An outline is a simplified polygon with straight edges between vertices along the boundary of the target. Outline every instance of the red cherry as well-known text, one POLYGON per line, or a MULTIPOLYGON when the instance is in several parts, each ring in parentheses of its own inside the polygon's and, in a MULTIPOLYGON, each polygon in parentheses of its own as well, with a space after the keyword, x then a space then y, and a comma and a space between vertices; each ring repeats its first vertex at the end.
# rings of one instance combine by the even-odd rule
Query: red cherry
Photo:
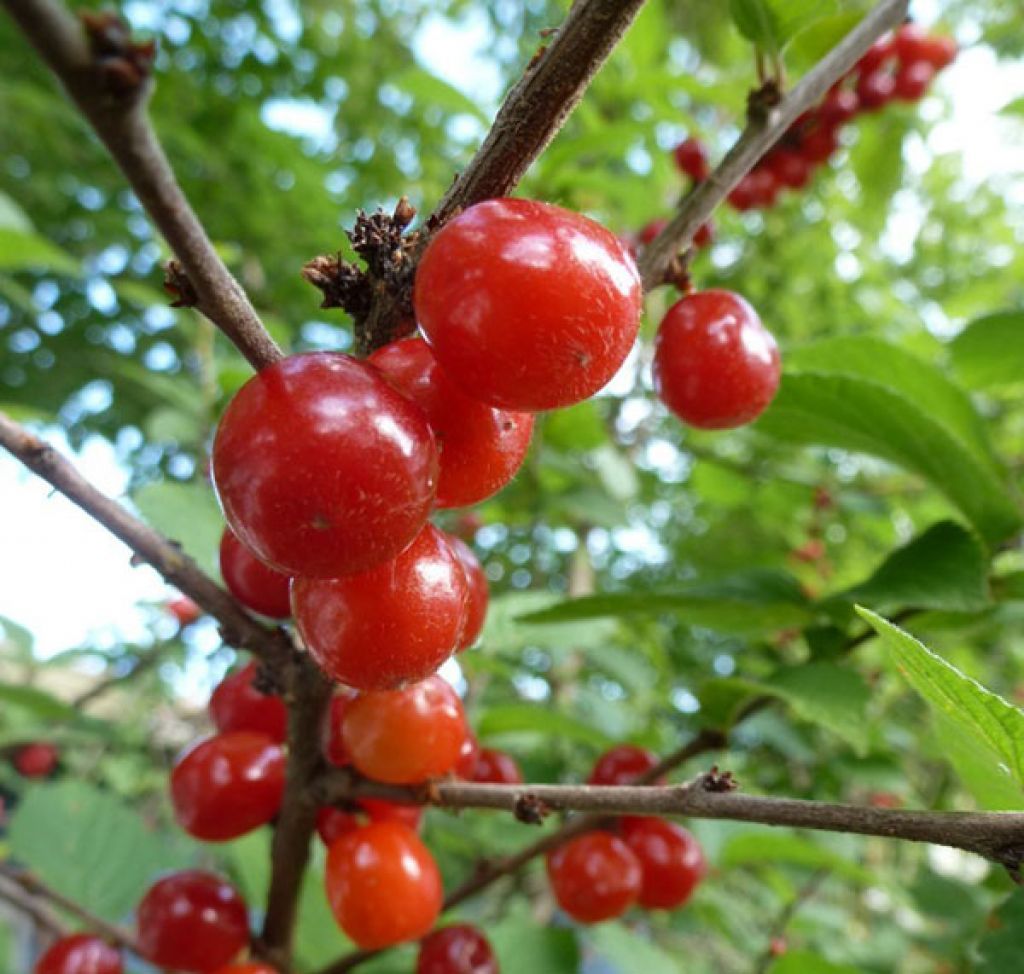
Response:
POLYGON ((954 61, 958 52, 957 42, 951 37, 939 35, 930 35, 920 47, 919 55, 920 59, 928 61, 936 71, 942 70, 954 61))
POLYGON ((324 756, 329 763, 336 767, 343 767, 351 763, 342 736, 342 723, 347 707, 356 696, 355 692, 347 688, 342 687, 337 689, 332 697, 325 716, 322 734, 322 744, 324 756))
POLYGON ((292 589, 295 620, 312 657, 331 678, 359 690, 389 690, 432 674, 459 646, 466 620, 467 582, 465 572, 443 533, 428 523, 413 542, 391 562, 363 573, 335 579, 295 578, 292 589))
POLYGON ((755 207, 755 189, 751 181, 751 174, 749 173, 741 178, 734 188, 727 194, 727 200, 732 207, 740 212, 745 212, 755 207))
POLYGON ((209 702, 210 716, 217 729, 222 732, 237 731, 249 731, 264 734, 279 743, 285 742, 287 730, 287 709, 281 697, 260 692, 253 683, 257 673, 257 664, 252 660, 245 667, 230 674, 214 689, 209 702))
POLYGON ((501 408, 535 411, 572 405, 594 394, 613 377, 632 347, 638 332, 642 300, 641 282, 634 261, 612 232, 585 217, 546 203, 519 199, 494 199, 477 204, 446 224, 430 242, 416 272, 414 302, 418 320, 444 372, 469 395, 501 408))
POLYGON ((458 763, 463 743, 468 732, 461 702, 452 687, 439 677, 435 676, 401 690, 366 693, 357 697, 346 711, 342 727, 344 741, 356 769, 373 780, 397 784, 417 783, 450 772, 458 763))
POLYGON ((807 161, 814 164, 824 164, 838 148, 838 138, 836 129, 820 125, 815 128, 802 134, 800 144, 800 152, 807 161))
POLYGON ((440 875, 431 854, 412 829, 395 822, 379 822, 362 827, 338 839, 328 850, 325 881, 329 904, 340 927, 362 949, 378 949, 422 937, 431 929, 441 910, 443 896, 440 875))
POLYGON ((249 930, 246 906, 238 892, 222 878, 203 871, 187 870, 171 874, 156 882, 145 894, 137 910, 138 942, 142 956, 155 966, 197 974, 207 974, 232 961, 249 942, 249 930))
POLYGON ((266 565, 244 546, 228 528, 224 530, 219 551, 220 570, 226 586, 238 601, 252 611, 273 619, 283 619, 290 616, 289 577, 266 565))
POLYGON ((691 136, 686 139, 675 148, 674 153, 675 162, 680 171, 696 182, 700 182, 706 179, 710 174, 710 164, 703 143, 698 139, 691 136))
POLYGON ((486 937, 475 927, 463 924, 450 926, 432 932, 421 942, 415 974, 499 974, 498 962, 486 937))
POLYGON ((928 61, 920 60, 903 64, 897 72, 895 78, 894 97, 900 100, 912 102, 919 100, 924 96, 935 74, 935 69, 928 61))
POLYGON ((497 409, 468 396, 449 380, 438 364, 429 346, 420 338, 410 338, 387 345, 371 355, 369 360, 397 390, 423 410, 436 438, 440 452, 440 468, 436 503, 439 508, 461 507, 478 503, 490 497, 506 485, 519 469, 527 452, 535 420, 531 414, 497 409))
POLYGON ((641 817, 626 817, 621 820, 622 837, 640 863, 643 879, 638 901, 641 906, 648 909, 675 909, 686 902, 707 871, 706 863, 700 846, 691 833, 679 826, 659 818, 641 817))
POLYGON ((547 873, 557 902, 568 915, 583 923, 596 923, 622 915, 637 899, 642 885, 641 867, 634 854, 622 840, 606 832, 596 831, 579 837, 557 848, 547 856, 547 873))
POLYGON ((455 776, 464 780, 472 780, 475 772, 477 759, 480 752, 480 747, 474 736, 468 730, 460 750, 459 758, 453 769, 455 776))
POLYGON ((702 429, 732 428, 750 422, 763 412, 777 392, 780 375, 779 353, 774 338, 763 326, 754 309, 740 296, 728 291, 710 290, 686 296, 670 308, 661 323, 656 338, 653 374, 656 393, 672 412, 689 424, 702 429))
POLYGON ((489 599, 489 586, 483 567, 473 551, 462 539, 448 534, 447 540, 464 572, 467 584, 466 616, 464 629, 458 647, 460 651, 466 649, 476 641, 482 631, 486 616, 489 599))
POLYGON ((439 462, 433 436, 421 411, 386 383, 373 367, 342 354, 322 352, 291 356, 262 370, 240 389, 223 415, 213 444, 213 473, 218 496, 232 531, 259 559, 287 575, 333 577, 365 571, 397 556, 422 529, 433 503, 439 462))
POLYGON ((84 934, 76 934, 63 937, 54 942, 39 959, 34 969, 34 974, 122 974, 123 968, 121 957, 118 951, 99 938, 84 934))
POLYGON ((785 937, 772 937, 769 946, 769 953, 774 957, 779 957, 785 955, 788 949, 788 945, 785 937))
POLYGON ((860 107, 858 98, 855 92, 847 88, 841 87, 832 87, 818 110, 819 123, 827 127, 836 127, 852 119, 857 113, 860 107))
POLYGON ((19 748, 13 758, 14 767, 21 776, 28 778, 41 778, 49 776, 57 766, 59 758, 58 749, 52 744, 40 742, 32 742, 19 748))
POLYGON ((186 596, 178 596, 167 603, 166 608, 177 621, 180 627, 184 627, 192 624, 200 618, 202 611, 196 603, 186 596))
POLYGON ((780 147, 773 150, 765 159, 765 166, 772 174, 778 184, 794 189, 802 189, 809 183, 811 175, 810 165, 803 155, 787 148, 780 147))
POLYGON ((894 56, 895 52, 892 37, 888 35, 875 41, 857 63, 855 70, 862 75, 869 74, 877 70, 894 56))
POLYGON ((885 71, 880 70, 861 75, 858 79, 856 89, 862 111, 871 112, 879 110, 893 98, 895 91, 895 81, 892 75, 885 71))
POLYGON ((316 818, 316 830, 324 844, 328 847, 341 837, 361 827, 359 820, 354 814, 326 805, 318 810, 316 818))
POLYGON ((781 187, 774 175, 768 168, 761 166, 748 174, 751 184, 754 200, 754 206, 762 208, 768 208, 774 205, 781 187))
POLYGON ((709 220, 699 226, 693 237, 693 245, 699 249, 707 247, 713 242, 715 230, 713 221, 709 220))
POLYGON ((611 748, 600 756, 587 780, 587 784, 609 786, 633 784, 641 777, 653 769, 658 763, 657 757, 652 753, 635 745, 623 744, 611 748))
POLYGON ((422 807, 409 805, 405 805, 378 799, 364 798, 359 801, 360 806, 366 814, 371 822, 396 822, 402 824, 415 831, 420 827, 423 811, 422 807))
POLYGON ((229 732, 211 737, 197 743, 178 760, 170 775, 170 792, 176 820, 186 832, 204 841, 223 841, 237 837, 271 821, 279 809, 283 794, 285 773, 285 759, 281 748, 268 736, 250 732, 229 732))
POLYGON ((659 218, 650 221, 639 231, 637 238, 640 243, 645 246, 650 244, 668 225, 669 221, 667 219, 659 218))
POLYGON ((473 781, 481 783, 508 784, 522 784, 524 780, 522 773, 515 759, 506 753, 495 749, 482 748, 479 752, 472 776, 473 781))
POLYGON ((892 41, 893 52, 898 59, 905 64, 918 60, 922 55, 922 51, 929 41, 929 36, 923 28, 913 22, 909 22, 904 24, 896 31, 892 41))

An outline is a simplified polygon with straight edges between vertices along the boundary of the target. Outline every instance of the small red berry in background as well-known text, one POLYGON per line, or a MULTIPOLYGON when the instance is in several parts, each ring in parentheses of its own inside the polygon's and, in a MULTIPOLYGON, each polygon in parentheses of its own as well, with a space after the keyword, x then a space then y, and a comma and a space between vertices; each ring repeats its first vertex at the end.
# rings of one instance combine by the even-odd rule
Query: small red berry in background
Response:
POLYGON ((116 949, 97 937, 84 934, 77 934, 57 939, 39 959, 34 969, 34 974, 122 974, 123 968, 120 954, 116 949))
POLYGON ((508 754, 499 750, 483 748, 479 751, 471 780, 481 783, 508 784, 522 784, 524 780, 521 770, 515 760, 508 754))
POLYGON ((468 730, 461 702, 452 687, 439 677, 435 676, 399 690, 367 693, 358 696, 347 708, 342 725, 344 742, 354 766, 363 774, 377 781, 395 784, 411 784, 448 773, 457 765, 468 730))
POLYGON ((41 778, 48 777, 55 769, 59 760, 59 752, 55 745, 41 742, 32 742, 19 748, 13 756, 13 765, 19 774, 27 778, 41 778))
POLYGON ((829 127, 833 127, 843 124, 856 116, 860 106, 856 93, 848 88, 840 87, 833 87, 828 93, 818 110, 818 117, 820 124, 829 127))
POLYGON ((800 152, 808 161, 814 164, 823 164, 830 158, 837 149, 839 144, 836 129, 828 126, 820 125, 801 135, 800 152))
POLYGON ((473 550, 459 537, 448 535, 447 540, 464 572, 467 584, 467 595, 465 625, 458 646, 459 651, 468 648, 475 643, 483 628, 486 616, 489 599, 489 587, 486 575, 480 562, 473 550))
POLYGON ((422 409, 435 435, 440 453, 440 466, 436 502, 439 508, 462 507, 478 503, 494 495, 512 479, 526 456, 534 425, 533 414, 495 408, 467 395, 446 377, 429 346, 420 338, 408 338, 388 345, 373 353, 368 359, 398 391, 422 409))
POLYGON ((875 41, 857 63, 856 70, 862 75, 873 72, 884 65, 894 57, 895 53, 892 37, 886 36, 875 41))
POLYGON ((727 200, 732 207, 740 212, 745 212, 755 207, 755 193, 750 178, 750 173, 741 178, 734 188, 727 194, 727 200))
POLYGON ((935 69, 928 61, 920 60, 903 64, 896 73, 894 83, 894 97, 900 100, 914 102, 923 97, 935 75, 935 69))
POLYGON ((641 245, 647 246, 668 226, 669 220, 662 218, 658 218, 650 221, 641 228, 637 235, 637 239, 641 245))
POLYGON ((275 619, 283 619, 289 617, 291 613, 289 592, 290 578, 265 564, 246 548, 229 529, 224 529, 219 550, 220 570, 226 586, 235 598, 251 611, 275 619))
POLYGON ((155 966, 195 974, 209 974, 233 960, 249 944, 249 928, 245 903, 234 887, 217 875, 197 870, 188 870, 174 873, 156 882, 143 897, 137 910, 138 943, 143 957, 155 966))
POLYGON ((315 826, 318 834, 323 842, 328 847, 341 837, 361 827, 361 823, 355 814, 334 807, 326 806, 320 808, 317 813, 315 826))
POLYGON ((202 611, 198 605, 186 596, 178 596, 167 603, 166 607, 168 611, 176 620, 181 628, 190 625, 200 618, 202 611))
POLYGON ((769 952, 772 957, 779 957, 785 955, 788 950, 788 945, 785 938, 776 936, 772 938, 769 944, 769 952))
POLYGON ((377 949, 420 938, 432 928, 441 910, 443 894, 440 875, 433 857, 414 831, 398 822, 371 823, 341 837, 328 850, 325 878, 328 901, 339 926, 362 949, 377 949))
POLYGON ((267 736, 250 732, 231 732, 213 736, 197 743, 177 761, 170 775, 170 792, 176 820, 187 833, 204 841, 223 841, 237 837, 271 821, 279 809, 284 790, 285 760, 281 747, 267 736))
POLYGON ((693 240, 694 246, 698 248, 704 248, 711 245, 714 240, 715 229, 713 221, 709 220, 699 226, 694 235, 693 240))
POLYGON ((860 76, 857 81, 856 92, 862 110, 868 112, 877 111, 893 99, 895 92, 895 79, 888 71, 878 70, 860 76))
POLYGON ((762 413, 774 397, 780 380, 780 358, 774 338, 764 327, 753 308, 739 295, 724 290, 708 290, 686 296, 671 307, 662 321, 656 337, 653 373, 656 392, 669 409, 689 425, 703 429, 732 428, 750 422, 762 413))
POLYGON ((600 756, 587 780, 587 784, 608 786, 633 784, 643 775, 652 770, 659 763, 657 758, 653 753, 634 745, 624 744, 613 747, 600 756))
POLYGON ((352 690, 344 687, 335 690, 325 714, 322 732, 322 748, 325 759, 335 767, 345 767, 350 761, 342 736, 342 723, 346 709, 357 694, 352 690))
POLYGON ((363 573, 335 579, 295 578, 292 593, 295 620, 311 656, 332 679, 359 690, 385 690, 423 679, 434 672, 458 647, 466 622, 467 580, 461 564, 443 532, 428 524, 411 544, 391 562, 363 573))
POLYGON ((778 184, 793 189, 801 189, 806 187, 811 177, 811 168, 806 158, 799 153, 783 147, 779 147, 773 150, 766 158, 764 163, 778 184))
POLYGON ((434 438, 423 412, 393 389, 372 366, 339 353, 319 352, 291 356, 263 369, 239 390, 220 421, 213 448, 213 474, 218 497, 231 530, 261 560, 284 574, 331 578, 369 570, 394 558, 418 535, 433 505, 439 460, 434 438))
POLYGON ((467 394, 497 407, 522 411, 539 411, 573 405, 595 394, 613 377, 632 347, 638 333, 643 293, 635 263, 621 242, 607 229, 583 216, 546 203, 508 198, 480 202, 446 224, 431 240, 417 269, 414 298, 417 319, 442 368, 467 394))
POLYGON ((710 166, 706 151, 702 142, 691 136, 679 144, 674 151, 675 162, 680 171, 691 178, 695 182, 703 182, 710 174, 710 166))
POLYGON ((247 731, 264 734, 279 743, 284 743, 287 731, 287 709, 281 697, 260 692, 253 683, 257 673, 257 664, 253 660, 241 669, 227 675, 214 690, 209 701, 209 713, 214 724, 220 732, 247 731))
POLYGON ((468 543, 473 541, 477 532, 483 527, 485 522, 481 516, 475 512, 471 511, 460 512, 455 521, 452 530, 453 533, 468 543))
POLYGON ((359 800, 358 804, 371 822, 394 822, 402 824, 415 831, 419 829, 423 814, 422 806, 405 805, 381 799, 364 798, 359 800))
POLYGON ((683 905, 706 874, 707 867, 700 845, 689 831, 675 824, 659 818, 647 817, 626 817, 621 820, 622 837, 639 862, 642 873, 642 884, 638 899, 639 905, 647 909, 671 910, 683 905))
POLYGON ((890 791, 877 791, 869 794, 868 798, 868 802, 872 807, 890 809, 902 807, 903 801, 899 795, 890 791))
POLYGON ((476 927, 460 924, 436 930, 423 939, 420 947, 415 974, 499 974, 499 965, 488 940, 476 927))
POLYGON ((547 872, 557 903, 569 916, 583 923, 596 923, 619 916, 637 901, 642 885, 641 867, 634 854, 622 840, 606 832, 597 831, 575 838, 547 855, 547 872))

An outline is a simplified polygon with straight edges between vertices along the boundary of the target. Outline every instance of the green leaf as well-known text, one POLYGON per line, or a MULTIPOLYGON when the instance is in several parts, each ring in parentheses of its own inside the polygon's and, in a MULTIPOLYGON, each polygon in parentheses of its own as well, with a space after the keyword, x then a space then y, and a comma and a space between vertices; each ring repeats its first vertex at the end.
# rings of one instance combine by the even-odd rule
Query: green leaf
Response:
POLYGON ((1024 974, 1024 953, 1021 949, 1021 944, 1024 940, 1024 890, 1017 889, 1003 902, 995 913, 994 922, 989 922, 987 931, 978 944, 979 961, 973 968, 975 974, 1024 974))
POLYGON ((950 344, 949 349, 954 369, 963 382, 971 388, 982 389, 1007 385, 1018 385, 1024 382, 1024 311, 1004 311, 981 317, 969 323, 950 344))
POLYGON ((999 113, 1012 116, 1024 116, 1024 96, 1015 98, 999 109, 999 113))
POLYGON ((430 106, 440 109, 446 113, 464 113, 472 115, 484 123, 488 123, 488 117, 478 104, 455 87, 423 68, 415 66, 388 80, 394 87, 412 96, 420 106, 430 106))
POLYGON ((512 906, 498 923, 488 927, 487 934, 503 971, 513 972, 520 971, 530 974, 576 974, 580 966, 580 953, 575 934, 572 929, 561 929, 550 926, 539 926, 531 916, 525 904, 520 903, 512 906))
POLYGON ((856 9, 843 11, 817 20, 796 32, 786 47, 786 64, 801 70, 808 69, 818 62, 830 51, 863 19, 864 9, 856 9))
POLYGON ((0 616, 0 625, 5 641, 15 646, 24 653, 31 654, 34 642, 34 638, 28 629, 6 616, 0 616))
POLYGON ((613 743, 613 739, 601 729, 574 717, 562 710, 554 710, 545 705, 519 704, 509 704, 492 707, 484 711, 479 719, 477 729, 479 736, 484 739, 490 736, 508 733, 527 733, 554 738, 563 738, 603 747, 613 743))
POLYGON ((879 634, 900 670, 915 689, 937 713, 942 714, 995 759, 998 773, 1012 780, 1018 788, 1024 787, 1024 713, 961 672, 910 635, 869 610, 858 606, 857 611, 879 634))
POLYGON ((79 715, 78 710, 48 693, 35 687, 20 685, 0 684, 0 702, 5 706, 17 707, 29 711, 42 720, 50 720, 63 721, 76 719, 79 715))
POLYGON ((682 974, 683 968, 671 955, 647 938, 639 936, 621 923, 614 922, 595 926, 589 930, 587 938, 596 953, 611 962, 621 974, 642 971, 646 974, 682 974))
POLYGON ((866 603, 883 612, 906 607, 969 612, 980 611, 992 603, 987 577, 988 562, 982 547, 973 534, 954 522, 945 521, 935 524, 888 557, 866 581, 834 596, 845 601, 866 603))
POLYGON ((792 37, 816 21, 833 14, 836 4, 830 0, 730 0, 730 14, 739 31, 749 40, 768 51, 780 51, 792 37))
POLYGON ((721 869, 763 865, 786 865, 802 867, 812 871, 827 870, 852 881, 865 885, 871 885, 877 881, 877 877, 862 866, 813 840, 796 835, 769 833, 760 830, 741 833, 729 839, 718 854, 717 861, 721 869))
POLYGON ((982 809, 990 810, 1019 810, 1021 805, 1021 789, 1001 771, 990 750, 969 735, 965 735, 953 721, 938 713, 932 713, 934 730, 935 758, 949 762, 965 787, 982 809))
POLYGON ((0 270, 22 270, 35 269, 76 276, 80 274, 81 270, 79 263, 64 251, 43 237, 33 232, 9 226, 0 225, 0 270))
POLYGON ((831 962, 819 954, 804 950, 788 952, 773 962, 769 970, 770 974, 865 974, 860 968, 831 962))
POLYGON ((545 415, 543 422, 543 436, 545 444, 567 453, 593 450, 607 443, 608 433, 594 400, 588 400, 569 408, 556 411, 545 415))
POLYGON ((217 552, 224 524, 212 492, 205 484, 161 481, 144 486, 133 495, 133 501, 146 521, 160 532, 181 544, 182 548, 205 570, 217 571, 217 552))
POLYGON ((6 193, 0 191, 0 229, 8 229, 25 233, 30 233, 34 230, 31 221, 23 209, 6 193))

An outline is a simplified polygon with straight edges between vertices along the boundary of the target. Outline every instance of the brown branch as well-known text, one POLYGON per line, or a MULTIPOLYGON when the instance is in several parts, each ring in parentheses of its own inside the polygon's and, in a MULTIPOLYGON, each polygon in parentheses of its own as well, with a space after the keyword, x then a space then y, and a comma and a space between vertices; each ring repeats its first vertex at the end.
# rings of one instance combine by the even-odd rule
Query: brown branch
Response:
POLYGON ((689 246, 696 232, 739 181, 778 140, 801 113, 815 105, 835 82, 850 70, 861 56, 877 38, 903 21, 907 15, 908 0, 881 0, 873 10, 774 107, 749 119, 746 128, 717 168, 686 197, 673 219, 645 250, 639 262, 642 279, 648 291, 665 283, 678 254, 689 246))
POLYGON ((0 872, 0 898, 28 917, 37 925, 58 938, 67 935, 68 929, 60 916, 46 903, 42 899, 27 892, 24 887, 8 875, 0 872))
POLYGON ((282 352, 264 328, 243 290, 222 261, 178 184, 145 110, 151 86, 147 79, 148 64, 136 67, 128 56, 139 49, 153 51, 144 45, 125 45, 124 57, 113 56, 108 44, 117 21, 99 16, 88 20, 93 44, 79 22, 56 0, 1 0, 8 11, 55 74, 123 172, 139 200, 180 261, 196 299, 196 306, 220 328, 257 370, 282 358, 282 352), (100 41, 108 46, 97 50, 97 36, 106 30, 100 41))

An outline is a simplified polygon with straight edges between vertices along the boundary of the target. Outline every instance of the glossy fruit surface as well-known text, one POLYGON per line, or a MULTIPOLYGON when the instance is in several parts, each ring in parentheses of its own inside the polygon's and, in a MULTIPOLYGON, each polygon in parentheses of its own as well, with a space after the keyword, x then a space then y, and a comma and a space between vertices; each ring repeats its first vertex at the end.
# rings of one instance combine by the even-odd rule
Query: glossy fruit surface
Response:
POLYGON ((467 584, 467 596, 465 622, 461 638, 458 645, 459 650, 466 649, 476 641, 482 631, 486 616, 489 599, 489 585, 481 563, 471 548, 461 538, 448 534, 447 540, 464 572, 467 584))
POLYGON ((856 86, 856 91, 862 110, 867 111, 876 111, 892 100, 895 92, 895 78, 887 71, 880 70, 859 76, 856 86))
POLYGON ((923 97, 935 76, 935 69, 928 61, 918 60, 903 65, 896 73, 894 85, 894 97, 906 101, 916 101, 923 97))
POLYGON ((479 744, 471 732, 467 728, 467 733, 460 750, 458 761, 452 770, 457 777, 466 780, 473 780, 477 760, 480 750, 479 744))
POLYGON ((245 903, 233 887, 216 875, 197 870, 187 870, 169 875, 152 885, 140 902, 137 912, 138 941, 143 957, 156 966, 198 974, 207 974, 232 961, 249 942, 249 930, 245 903))
POLYGON ((861 75, 873 72, 893 58, 895 51, 892 36, 886 36, 875 41, 865 54, 861 58, 856 66, 861 75))
POLYGON ((438 466, 437 446, 423 413, 395 390, 368 364, 338 353, 319 352, 292 356, 262 370, 242 387, 225 410, 215 437, 212 461, 214 483, 228 523, 240 540, 263 562, 290 576, 333 577, 362 572, 396 557, 420 532, 433 505, 438 466))
POLYGON ((292 589, 294 616, 311 656, 332 679, 358 690, 392 689, 430 676, 459 646, 465 623, 467 591, 466 575, 443 532, 428 524, 408 547, 392 561, 366 572, 337 579, 295 578, 292 589))
POLYGON ((680 171, 687 175, 696 182, 700 182, 706 179, 710 173, 710 164, 703 144, 700 140, 693 137, 688 137, 675 148, 674 153, 675 162, 680 171))
POLYGON ((766 163, 778 184, 793 189, 803 189, 808 183, 812 174, 807 160, 801 154, 786 148, 776 148, 766 159, 766 163))
POLYGON ((488 940, 476 927, 460 923, 437 930, 428 935, 421 943, 416 968, 416 974, 499 974, 499 965, 488 940))
POLYGON ((622 744, 611 748, 600 756, 587 780, 587 784, 612 786, 631 784, 655 767, 659 761, 653 753, 634 745, 622 744))
POLYGON ((643 878, 638 903, 648 909, 675 909, 687 901, 696 887, 706 874, 707 867, 700 845, 689 831, 675 824, 662 819, 649 817, 626 817, 621 820, 622 837, 640 863, 643 878))
POLYGON ((239 602, 252 611, 271 618, 282 619, 290 616, 289 577, 266 565, 247 549, 229 529, 224 529, 219 550, 220 570, 226 586, 239 602))
POLYGON ((508 784, 521 784, 524 780, 521 770, 515 760, 508 754, 497 749, 482 748, 479 752, 473 771, 472 780, 481 783, 508 784))
POLYGON ((461 702, 452 687, 439 677, 433 676, 401 690, 366 693, 356 698, 348 708, 343 721, 343 738, 353 764, 364 775, 378 781, 397 784, 415 783, 450 772, 458 762, 462 746, 468 732, 461 702))
POLYGON ((285 759, 281 747, 266 735, 249 732, 230 732, 209 737, 195 745, 180 758, 171 772, 170 791, 176 820, 186 832, 204 841, 224 841, 244 834, 270 821, 279 809, 284 789, 285 759))
POLYGON ((34 969, 34 974, 122 974, 123 968, 120 954, 116 949, 97 937, 84 934, 76 934, 63 937, 54 942, 39 959, 34 969))
POLYGON ((14 768, 25 778, 39 778, 49 776, 57 766, 59 758, 58 749, 52 744, 41 742, 33 742, 23 746, 16 751, 13 760, 14 768))
POLYGON ((318 810, 316 818, 316 830, 321 839, 328 847, 341 837, 359 828, 361 824, 356 815, 334 807, 325 806, 318 810))
POLYGON ((284 742, 287 729, 287 709, 281 697, 260 692, 253 684, 257 671, 257 664, 253 661, 225 677, 212 693, 209 704, 210 717, 220 732, 247 731, 264 734, 280 744, 284 742))
POLYGON ((774 338, 763 326, 754 309, 741 297, 729 291, 709 290, 686 296, 671 307, 662 321, 656 337, 653 373, 656 392, 671 411, 690 425, 704 429, 732 428, 752 421, 768 406, 777 391, 780 377, 780 358, 774 338))
POLYGON ((342 686, 336 690, 332 697, 326 712, 322 732, 322 746, 325 759, 335 767, 345 767, 350 761, 342 736, 342 725, 345 712, 349 704, 356 696, 355 692, 342 686))
POLYGON ((474 205, 444 226, 431 241, 419 265, 415 282, 414 303, 418 320, 444 371, 469 395, 504 409, 535 411, 568 406, 590 397, 612 378, 633 346, 639 328, 642 294, 637 268, 623 244, 607 229, 581 215, 544 203, 519 199, 494 199, 474 205))
POLYGON ((376 949, 420 938, 430 930, 439 915, 443 897, 440 874, 430 852, 412 830, 400 823, 371 823, 342 837, 328 849, 325 880, 328 901, 339 926, 362 949, 376 949))
POLYGON ((440 454, 440 466, 436 502, 439 508, 461 507, 478 503, 490 497, 506 485, 519 469, 528 449, 534 424, 533 414, 495 408, 469 396, 449 380, 438 364, 430 347, 420 338, 408 338, 385 346, 372 354, 369 360, 397 390, 423 410, 434 433, 440 454))
POLYGON ((831 88, 819 109, 819 115, 820 123, 827 126, 835 126, 843 124, 853 118, 859 110, 859 101, 855 92, 847 88, 831 88))
POLYGON ((820 125, 801 135, 800 150, 801 154, 811 163, 818 164, 826 162, 838 148, 838 137, 834 127, 820 125))
POLYGON ((584 923, 594 923, 620 916, 638 899, 642 883, 642 872, 636 857, 621 839, 606 832, 598 831, 579 836, 547 855, 547 872, 556 899, 560 907, 573 918, 584 923))

